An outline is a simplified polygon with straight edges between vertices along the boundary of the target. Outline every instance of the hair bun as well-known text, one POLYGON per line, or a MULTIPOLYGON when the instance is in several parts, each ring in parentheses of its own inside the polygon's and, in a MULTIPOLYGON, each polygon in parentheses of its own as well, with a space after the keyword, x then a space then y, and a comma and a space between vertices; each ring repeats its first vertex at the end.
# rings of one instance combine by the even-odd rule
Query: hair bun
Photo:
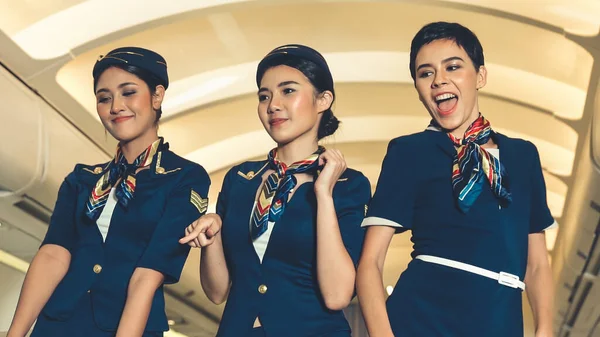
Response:
POLYGON ((323 114, 322 119, 319 126, 318 132, 318 136, 317 136, 319 140, 334 134, 339 127, 340 121, 334 115, 330 107, 323 114))

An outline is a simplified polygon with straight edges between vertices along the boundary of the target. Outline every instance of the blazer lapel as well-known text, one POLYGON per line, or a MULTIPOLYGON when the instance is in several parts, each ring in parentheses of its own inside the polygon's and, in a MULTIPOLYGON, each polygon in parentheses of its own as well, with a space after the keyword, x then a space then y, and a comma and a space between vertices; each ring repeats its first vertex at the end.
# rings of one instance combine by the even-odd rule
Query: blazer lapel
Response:
POLYGON ((427 129, 425 132, 431 133, 437 147, 441 149, 447 155, 453 159, 456 154, 456 150, 453 145, 451 140, 444 132, 431 130, 427 129))

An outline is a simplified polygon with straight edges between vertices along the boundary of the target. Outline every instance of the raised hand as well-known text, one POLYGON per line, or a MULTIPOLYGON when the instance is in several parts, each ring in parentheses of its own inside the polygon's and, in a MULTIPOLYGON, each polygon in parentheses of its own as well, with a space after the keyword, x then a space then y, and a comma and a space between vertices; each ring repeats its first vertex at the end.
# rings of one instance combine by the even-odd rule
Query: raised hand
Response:
POLYGON ((183 244, 187 244, 194 248, 199 247, 206 247, 214 243, 216 235, 221 231, 222 221, 219 215, 215 214, 206 214, 199 218, 186 228, 184 237, 179 240, 179 243, 183 244))
POLYGON ((333 189, 338 180, 345 170, 346 170, 347 166, 346 162, 341 152, 335 149, 328 149, 319 156, 319 165, 324 166, 317 179, 314 185, 316 195, 323 194, 331 196, 333 193, 333 189))

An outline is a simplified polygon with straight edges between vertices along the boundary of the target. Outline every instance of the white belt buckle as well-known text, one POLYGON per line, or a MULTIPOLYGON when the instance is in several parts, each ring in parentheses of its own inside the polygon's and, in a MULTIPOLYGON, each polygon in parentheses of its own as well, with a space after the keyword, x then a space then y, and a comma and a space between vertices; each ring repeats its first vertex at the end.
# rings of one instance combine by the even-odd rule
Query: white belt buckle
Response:
POLYGON ((499 272, 498 283, 512 288, 519 288, 519 285, 520 281, 518 276, 504 272, 499 272))

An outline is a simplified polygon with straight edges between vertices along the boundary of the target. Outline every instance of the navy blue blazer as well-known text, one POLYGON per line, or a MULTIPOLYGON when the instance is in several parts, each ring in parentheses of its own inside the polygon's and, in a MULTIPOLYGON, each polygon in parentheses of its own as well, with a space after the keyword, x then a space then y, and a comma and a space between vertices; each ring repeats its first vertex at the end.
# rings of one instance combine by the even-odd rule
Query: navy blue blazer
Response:
MULTIPOLYGON (((217 204, 217 213, 223 218, 222 237, 227 265, 232 282, 230 291, 217 336, 222 337, 243 337, 251 331, 255 318, 259 317, 267 336, 350 336, 350 329, 342 311, 331 311, 326 308, 318 284, 316 274, 316 220, 317 204, 312 181, 299 186, 288 203, 282 217, 275 225, 261 265, 250 237, 250 218, 257 191, 262 181, 262 176, 267 167, 267 161, 244 163, 234 167, 226 174, 217 204)), ((371 195, 370 183, 362 173, 348 168, 334 187, 333 196, 342 238, 349 254, 356 265, 361 252, 365 232, 360 226, 371 195)))
MULTIPOLYGON (((101 330, 116 331, 125 303, 129 281, 136 267, 148 268, 164 273, 166 285, 178 281, 190 247, 177 242, 185 228, 205 212, 210 179, 206 171, 199 165, 182 158, 165 148, 156 153, 150 168, 137 173, 135 195, 126 209, 119 204, 115 207, 108 234, 104 243, 95 221, 90 220, 85 214, 86 204, 92 190, 108 164, 92 166, 78 164, 61 185, 58 197, 46 236, 42 244, 55 244, 66 248, 71 254, 71 262, 67 273, 55 290, 41 313, 55 320, 68 320, 82 295, 89 291, 92 301, 94 320, 101 330), (192 198, 192 193, 197 193, 203 201, 192 198)), ((162 286, 156 290, 145 331, 168 331, 163 290, 162 286)))
MULTIPOLYGON (((505 181, 512 195, 512 202, 506 207, 502 207, 487 182, 472 207, 466 215, 458 209, 452 187, 452 164, 456 150, 446 133, 433 131, 425 131, 395 139, 390 142, 374 196, 370 204, 365 224, 395 226, 398 232, 411 231, 414 248, 412 256, 431 255, 470 264, 496 272, 506 272, 524 279, 527 266, 529 234, 542 232, 554 222, 546 201, 546 192, 542 168, 536 147, 530 142, 494 133, 493 138, 499 149, 499 159, 509 175, 505 181)), ((413 259, 400 277, 387 303, 389 320, 396 337, 433 336, 495 336, 523 336, 521 291, 500 284, 495 280, 460 270, 413 259)))

